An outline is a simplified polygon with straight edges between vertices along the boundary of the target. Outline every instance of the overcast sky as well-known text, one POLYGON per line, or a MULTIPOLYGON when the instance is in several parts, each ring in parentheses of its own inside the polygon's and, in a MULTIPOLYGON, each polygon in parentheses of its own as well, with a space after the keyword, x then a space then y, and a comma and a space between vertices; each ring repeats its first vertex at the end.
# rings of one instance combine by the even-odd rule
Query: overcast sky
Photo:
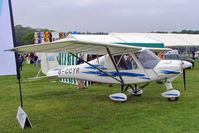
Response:
POLYGON ((23 26, 29 26, 33 28, 45 28, 52 29, 56 31, 64 31, 99 32, 140 32, 163 31, 180 31, 184 29, 189 30, 199 30, 199 0, 12 0, 12 4, 14 16, 15 25, 20 24, 23 26))

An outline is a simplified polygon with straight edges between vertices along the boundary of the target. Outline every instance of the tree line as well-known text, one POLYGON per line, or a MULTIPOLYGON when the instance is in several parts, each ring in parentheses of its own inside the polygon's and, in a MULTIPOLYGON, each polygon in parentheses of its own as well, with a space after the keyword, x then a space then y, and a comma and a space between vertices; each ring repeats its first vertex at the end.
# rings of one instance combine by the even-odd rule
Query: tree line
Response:
POLYGON ((34 32, 42 32, 47 31, 45 32, 49 31, 47 32, 53 32, 53 30, 45 29, 36 29, 29 27, 24 27, 20 25, 16 25, 15 28, 16 40, 17 46, 27 45, 30 44, 34 44, 34 32))
POLYGON ((177 31, 170 32, 160 31, 154 31, 156 32, 152 31, 151 33, 164 33, 162 34, 166 33, 164 34, 168 33, 181 34, 199 34, 199 30, 194 30, 196 31, 192 30, 184 30, 180 31, 179 32, 177 31))
MULTIPOLYGON (((24 27, 21 25, 17 25, 15 26, 16 40, 17 46, 27 45, 30 44, 34 44, 34 32, 55 32, 52 30, 39 28, 35 29, 30 27, 24 27)), ((199 34, 199 30, 183 30, 179 32, 175 31, 169 33, 182 34, 199 34)), ((83 34, 89 34, 102 35, 106 35, 109 33, 103 32, 94 32, 96 33, 88 32, 89 31, 85 32, 81 32, 77 31, 73 32, 69 31, 68 33, 83 34)), ((168 33, 170 32, 159 31, 155 31, 157 32, 152 31, 151 33, 168 33)))
MULTIPOLYGON (((39 28, 35 29, 30 27, 24 27, 21 25, 17 25, 15 26, 16 40, 17 46, 27 45, 30 44, 34 44, 34 32, 55 32, 52 30, 39 28)), ((89 31, 85 32, 73 31, 75 32, 68 31, 70 32, 66 32, 72 34, 72 33, 79 34, 89 34, 102 35, 106 35, 109 33, 101 32, 94 32, 96 33, 88 32, 89 31)))

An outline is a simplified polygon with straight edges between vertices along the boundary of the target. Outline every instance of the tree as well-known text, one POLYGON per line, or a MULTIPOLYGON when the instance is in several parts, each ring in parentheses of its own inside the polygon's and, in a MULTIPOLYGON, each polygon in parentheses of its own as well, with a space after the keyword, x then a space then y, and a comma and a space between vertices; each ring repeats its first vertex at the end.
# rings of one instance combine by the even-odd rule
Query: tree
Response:
POLYGON ((24 36, 23 35, 24 45, 33 44, 34 44, 34 32, 32 32, 28 34, 24 36))
POLYGON ((53 30, 43 29, 39 28, 41 29, 35 29, 28 27, 24 27, 20 25, 16 25, 15 27, 16 39, 17 46, 27 45, 30 44, 34 44, 34 32, 53 32, 53 30))

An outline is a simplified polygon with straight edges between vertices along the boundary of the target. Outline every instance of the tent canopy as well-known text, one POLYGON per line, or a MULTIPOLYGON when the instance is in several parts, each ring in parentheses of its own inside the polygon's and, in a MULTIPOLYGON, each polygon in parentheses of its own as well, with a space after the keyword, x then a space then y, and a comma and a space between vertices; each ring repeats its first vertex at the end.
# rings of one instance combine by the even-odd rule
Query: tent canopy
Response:
POLYGON ((123 36, 132 36, 132 37, 134 36, 147 37, 151 39, 155 40, 160 43, 163 43, 165 47, 188 47, 199 46, 199 35, 189 34, 176 34, 170 33, 166 34, 158 33, 112 33, 108 35, 114 34, 112 35, 123 36))

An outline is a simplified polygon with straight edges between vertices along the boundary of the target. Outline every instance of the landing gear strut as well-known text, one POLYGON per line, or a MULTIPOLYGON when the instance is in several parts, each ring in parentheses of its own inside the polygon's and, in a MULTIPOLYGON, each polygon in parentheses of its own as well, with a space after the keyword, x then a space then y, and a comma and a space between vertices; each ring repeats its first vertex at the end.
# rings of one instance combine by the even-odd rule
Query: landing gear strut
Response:
POLYGON ((133 86, 129 84, 125 87, 125 91, 124 89, 124 85, 122 85, 121 90, 122 94, 123 93, 127 91, 127 89, 129 93, 126 95, 133 94, 135 96, 141 96, 143 92, 143 90, 142 89, 148 85, 150 84, 148 83, 138 88, 136 83, 134 88, 133 86), (130 87, 132 89, 129 89, 129 91, 128 88, 130 87))

